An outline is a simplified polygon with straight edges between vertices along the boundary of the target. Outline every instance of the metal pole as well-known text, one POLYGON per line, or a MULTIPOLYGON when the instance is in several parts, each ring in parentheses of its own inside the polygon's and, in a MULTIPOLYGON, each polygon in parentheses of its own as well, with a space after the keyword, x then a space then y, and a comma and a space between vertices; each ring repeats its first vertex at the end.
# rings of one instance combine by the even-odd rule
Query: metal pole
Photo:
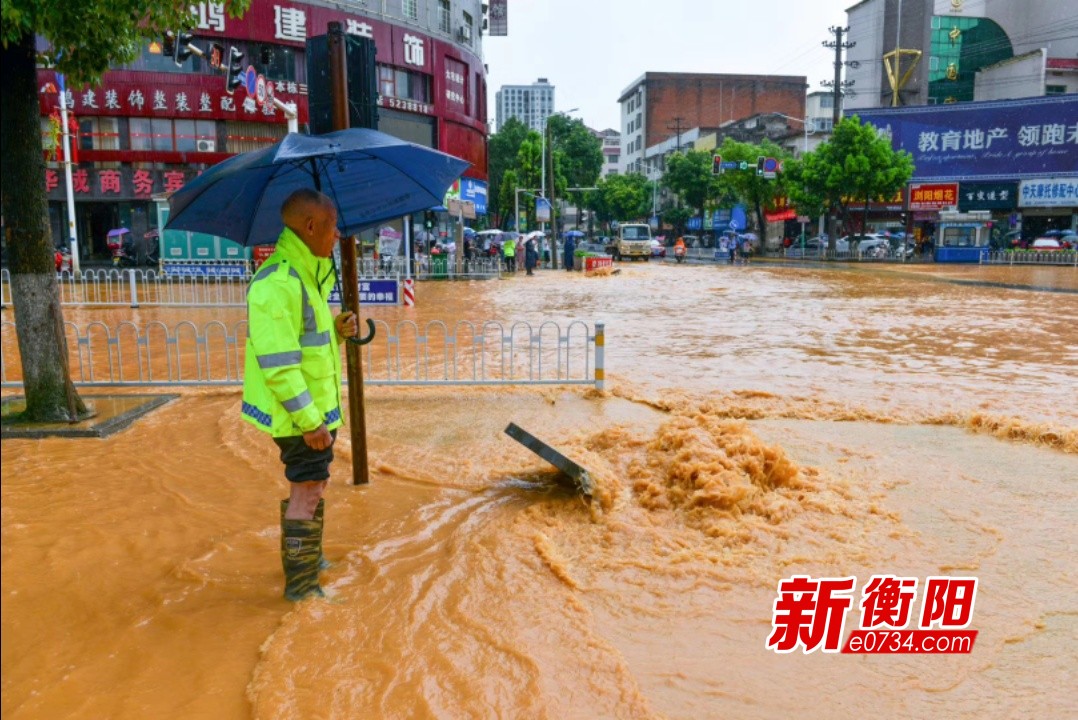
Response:
MULTIPOLYGON (((352 343, 345 343, 347 361, 350 433, 352 446, 353 485, 367 484, 369 480, 368 456, 367 452, 362 364, 359 346, 352 343)), ((340 22, 329 22, 328 27, 328 46, 333 126, 335 130, 349 129, 347 68, 345 36, 340 22)), ((355 235, 342 239, 340 251, 342 272, 342 309, 354 312, 358 319, 359 307, 358 279, 355 235)))
POLYGON ((596 323, 595 330, 595 388, 601 391, 605 389, 605 323, 596 323))
POLYGON ((900 42, 901 24, 902 0, 898 0, 897 15, 897 23, 895 47, 894 85, 893 89, 892 106, 896 107, 900 105, 899 98, 898 80, 901 76, 900 64, 901 62, 901 40, 900 42))
POLYGON ((519 233, 520 231, 520 215, 519 196, 521 189, 519 188, 515 188, 515 225, 514 230, 519 233))
POLYGON ((68 127, 68 116, 66 102, 66 90, 63 75, 58 75, 62 133, 62 139, 68 220, 68 227, 72 275, 77 278, 80 276, 80 264, 74 200, 71 154, 71 140, 68 127))
POLYGON ((405 258, 405 279, 411 279, 411 267, 412 219, 412 215, 406 215, 403 219, 403 226, 405 258))
POLYGON ((137 297, 137 288, 134 268, 129 270, 130 304, 130 308, 139 308, 139 305, 137 297))

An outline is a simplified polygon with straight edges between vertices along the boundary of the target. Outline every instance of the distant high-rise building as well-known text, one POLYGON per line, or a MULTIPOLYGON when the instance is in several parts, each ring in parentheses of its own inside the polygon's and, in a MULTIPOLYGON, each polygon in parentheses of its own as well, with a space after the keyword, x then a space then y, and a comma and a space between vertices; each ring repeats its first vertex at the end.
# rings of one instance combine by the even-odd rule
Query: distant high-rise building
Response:
POLYGON ((531 85, 504 85, 496 92, 496 123, 499 131, 510 118, 516 118, 532 129, 542 131, 547 117, 553 113, 554 103, 554 86, 550 84, 546 78, 540 78, 531 85))

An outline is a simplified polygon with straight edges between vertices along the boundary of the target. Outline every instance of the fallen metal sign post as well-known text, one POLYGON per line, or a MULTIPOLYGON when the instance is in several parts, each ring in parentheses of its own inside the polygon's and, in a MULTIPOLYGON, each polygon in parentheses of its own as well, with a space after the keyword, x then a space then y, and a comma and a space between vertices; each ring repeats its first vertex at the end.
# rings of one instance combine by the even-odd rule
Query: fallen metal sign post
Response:
POLYGON ((593 482, 588 471, 553 448, 513 423, 510 423, 505 429, 505 433, 545 460, 553 465, 559 470, 571 481, 572 487, 588 498, 592 496, 594 487, 593 482))

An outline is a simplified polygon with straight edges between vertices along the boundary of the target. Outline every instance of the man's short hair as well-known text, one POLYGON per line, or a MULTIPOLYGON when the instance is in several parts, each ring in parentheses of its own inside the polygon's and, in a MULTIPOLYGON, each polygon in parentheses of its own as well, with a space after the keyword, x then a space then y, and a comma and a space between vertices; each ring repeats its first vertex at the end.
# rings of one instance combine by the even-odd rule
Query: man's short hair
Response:
POLYGON ((287 219, 289 215, 300 211, 304 211, 312 207, 333 207, 332 200, 327 196, 315 190, 308 188, 300 188, 289 195, 281 206, 281 217, 287 219))

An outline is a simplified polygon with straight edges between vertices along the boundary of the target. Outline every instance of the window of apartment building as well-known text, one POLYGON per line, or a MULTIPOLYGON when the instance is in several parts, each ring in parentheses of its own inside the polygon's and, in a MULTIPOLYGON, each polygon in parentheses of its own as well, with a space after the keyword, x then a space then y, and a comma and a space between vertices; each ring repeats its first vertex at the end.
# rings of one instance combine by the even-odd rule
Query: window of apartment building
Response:
POLYGON ((638 112, 636 116, 636 124, 637 128, 643 127, 642 126, 642 113, 638 112))
POLYGON ((216 131, 214 121, 206 120, 182 119, 173 120, 173 126, 176 150, 185 152, 208 151, 212 147, 216 151, 216 131))
POLYGON ((416 20, 418 19, 418 0, 402 0, 402 11, 405 18, 416 20))
POLYGON ((833 108, 833 95, 827 94, 829 95, 820 95, 820 108, 833 108))
POLYGON ((473 25, 473 20, 472 15, 467 12, 463 12, 463 24, 461 29, 462 37, 462 41, 470 45, 472 41, 473 25))
POLYGON ((84 150, 120 150, 119 123, 117 118, 107 117, 82 118, 79 122, 79 149, 84 150))
POLYGON ((450 4, 449 0, 438 0, 438 12, 439 28, 442 32, 451 33, 450 4))
POLYGON ((1046 95, 1060 95, 1067 94, 1067 85, 1046 85, 1046 95))

